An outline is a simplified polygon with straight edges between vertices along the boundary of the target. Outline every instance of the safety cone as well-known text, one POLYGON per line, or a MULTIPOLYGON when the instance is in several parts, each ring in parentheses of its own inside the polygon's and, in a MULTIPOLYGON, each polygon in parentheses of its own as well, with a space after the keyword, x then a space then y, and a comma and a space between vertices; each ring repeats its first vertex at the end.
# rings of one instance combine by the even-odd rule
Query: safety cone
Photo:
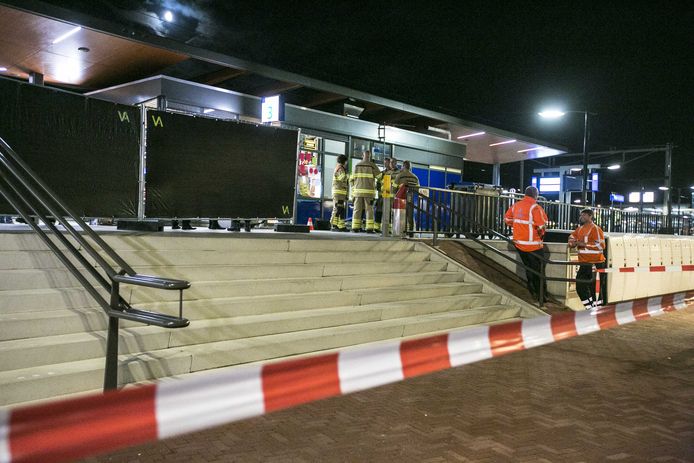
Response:
POLYGON ((307 224, 309 228, 310 231, 313 231, 314 229, 313 222, 311 217, 309 217, 308 220, 307 224))

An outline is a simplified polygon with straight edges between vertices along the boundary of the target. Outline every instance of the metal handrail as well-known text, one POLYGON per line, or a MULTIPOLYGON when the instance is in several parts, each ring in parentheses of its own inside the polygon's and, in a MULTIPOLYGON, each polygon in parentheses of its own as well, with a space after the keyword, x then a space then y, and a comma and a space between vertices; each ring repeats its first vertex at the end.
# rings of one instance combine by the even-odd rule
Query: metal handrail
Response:
MULTIPOLYGON (((628 212, 618 208, 597 206, 591 208, 594 212, 595 222, 606 232, 637 233, 666 233, 689 234, 694 227, 694 219, 687 214, 683 215, 676 214, 674 210, 671 215, 646 212, 628 212)), ((539 198, 537 202, 545 208, 550 222, 555 229, 572 230, 578 225, 578 218, 581 210, 587 206, 583 205, 557 202, 539 198)), ((468 201, 474 198, 497 198, 500 205, 507 206, 522 198, 523 194, 497 191, 497 195, 491 196, 474 191, 451 190, 437 187, 425 187, 425 189, 438 194, 454 194, 468 201)), ((503 221, 496 221, 497 231, 504 232, 507 228, 503 221)), ((485 216, 484 220, 493 221, 493 217, 485 216)))
POLYGON ((190 287, 189 281, 138 274, 100 237, 78 216, 60 200, 58 196, 30 169, 4 139, 0 138, 0 178, 6 186, 0 181, 0 193, 34 231, 105 312, 109 319, 104 385, 104 390, 117 388, 118 327, 119 319, 123 319, 168 328, 181 328, 189 325, 189 321, 183 317, 183 300, 182 291, 190 287), (134 308, 120 296, 119 285, 122 283, 167 290, 179 290, 179 317, 134 308), (32 215, 38 217, 101 287, 110 292, 110 301, 106 300, 67 256, 32 219, 32 215), (43 210, 48 211, 95 261, 107 275, 108 281, 97 270, 50 220, 43 210), (66 217, 72 219, 93 242, 119 266, 120 270, 113 268, 94 246, 72 227, 66 217))
MULTIPOLYGON (((544 299, 544 287, 546 281, 555 281, 589 283, 594 284, 596 280, 596 273, 592 273, 591 280, 573 278, 551 277, 545 276, 544 271, 540 272, 530 267, 479 239, 473 234, 464 233, 464 230, 459 232, 476 243, 486 248, 521 267, 526 271, 539 276, 540 280, 540 288, 538 298, 539 307, 542 307, 544 299)), ((514 246, 513 240, 493 229, 477 222, 467 217, 458 211, 455 211, 447 204, 439 202, 425 195, 419 195, 426 197, 426 201, 430 202, 437 206, 432 210, 436 211, 441 208, 461 219, 461 223, 469 222, 479 229, 482 229, 514 246)), ((410 199, 414 193, 419 193, 422 187, 408 187, 408 196, 407 207, 412 207, 420 212, 430 216, 433 223, 432 244, 436 247, 438 238, 438 227, 439 219, 436 213, 430 214, 427 210, 410 199)), ((547 265, 581 265, 581 262, 569 261, 557 261, 549 259, 543 256, 534 256, 540 260, 543 267, 547 265)), ((467 193, 450 190, 445 190, 454 193, 467 193)), ((406 220, 406 231, 409 226, 406 220)), ((465 242, 461 241, 464 246, 465 242)))

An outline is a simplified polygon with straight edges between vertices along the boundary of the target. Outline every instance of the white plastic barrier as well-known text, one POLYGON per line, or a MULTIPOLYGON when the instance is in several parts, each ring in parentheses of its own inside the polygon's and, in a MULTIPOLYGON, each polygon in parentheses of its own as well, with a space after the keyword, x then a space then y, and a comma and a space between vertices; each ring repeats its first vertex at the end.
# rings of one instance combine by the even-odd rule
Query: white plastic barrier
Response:
MULTIPOLYGON (((666 281, 663 273, 655 273, 651 274, 643 274, 644 279, 640 280, 648 290, 646 296, 654 296, 667 292, 665 287, 666 281)), ((649 236, 645 238, 648 247, 649 266, 660 266, 664 265, 662 257, 661 248, 662 242, 666 241, 657 238, 653 236, 649 236)))
POLYGON ((682 271, 681 266, 694 265, 694 237, 661 235, 609 234, 607 238, 608 256, 608 265, 611 269, 626 268, 636 268, 628 273, 609 273, 607 290, 610 303, 694 289, 694 271, 682 271))
MULTIPOLYGON (((626 259, 625 244, 623 236, 618 236, 610 237, 608 241, 608 267, 617 268, 622 268, 627 266, 626 259)), ((617 273, 609 275, 608 280, 608 285, 607 290, 610 300, 614 300, 619 301, 624 300, 623 296, 626 275, 617 273)))
MULTIPOLYGON (((677 238, 673 238, 670 240, 671 254, 671 259, 674 266, 678 265, 687 264, 683 260, 682 252, 683 240, 677 238)), ((680 272, 682 273, 672 275, 673 284, 674 284, 676 288, 682 287, 686 287, 685 283, 688 276, 687 272, 680 272)))

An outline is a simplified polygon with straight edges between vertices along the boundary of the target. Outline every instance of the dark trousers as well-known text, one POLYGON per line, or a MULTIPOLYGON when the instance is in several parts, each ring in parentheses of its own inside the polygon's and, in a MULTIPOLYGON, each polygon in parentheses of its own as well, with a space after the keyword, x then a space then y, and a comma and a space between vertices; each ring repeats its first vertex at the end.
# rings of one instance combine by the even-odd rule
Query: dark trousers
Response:
MULTIPOLYGON (((544 247, 536 251, 528 252, 518 249, 519 254, 523 263, 528 267, 535 270, 541 274, 539 275, 530 271, 526 271, 526 279, 527 287, 531 294, 537 299, 539 299, 541 280, 540 275, 545 276, 545 267, 546 265, 543 259, 548 259, 548 250, 544 247)), ((546 281, 545 279, 543 288, 545 301, 548 295, 546 281)))
MULTIPOLYGON (((576 281, 576 291, 582 301, 587 300, 591 297, 594 302, 596 299, 595 282, 585 283, 576 281)), ((588 280, 592 278, 593 271, 592 269, 593 265, 597 268, 606 268, 606 262, 602 262, 596 264, 580 264, 576 277, 577 279, 588 280)), ((607 274, 604 273, 600 275, 600 299, 605 303, 607 303, 606 287, 607 287, 607 274)))

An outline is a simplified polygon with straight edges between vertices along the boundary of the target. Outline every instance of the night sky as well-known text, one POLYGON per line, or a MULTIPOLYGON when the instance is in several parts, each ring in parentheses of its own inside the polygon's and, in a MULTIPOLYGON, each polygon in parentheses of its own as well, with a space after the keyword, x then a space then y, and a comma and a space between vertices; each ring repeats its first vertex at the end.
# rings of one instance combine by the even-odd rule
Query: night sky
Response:
MULTIPOLYGON (((673 167, 675 187, 694 185, 694 34, 694 8, 691 3, 657 2, 380 2, 351 2, 296 2, 285 12, 245 9, 236 16, 235 26, 248 40, 237 50, 252 59, 364 90, 568 146, 576 153, 582 150, 583 124, 582 115, 567 116, 562 120, 549 122, 536 117, 537 111, 550 104, 597 113, 591 120, 591 151, 675 143, 673 167)), ((664 155, 654 154, 627 166, 618 174, 625 178, 638 178, 654 186, 663 184, 664 155)))

